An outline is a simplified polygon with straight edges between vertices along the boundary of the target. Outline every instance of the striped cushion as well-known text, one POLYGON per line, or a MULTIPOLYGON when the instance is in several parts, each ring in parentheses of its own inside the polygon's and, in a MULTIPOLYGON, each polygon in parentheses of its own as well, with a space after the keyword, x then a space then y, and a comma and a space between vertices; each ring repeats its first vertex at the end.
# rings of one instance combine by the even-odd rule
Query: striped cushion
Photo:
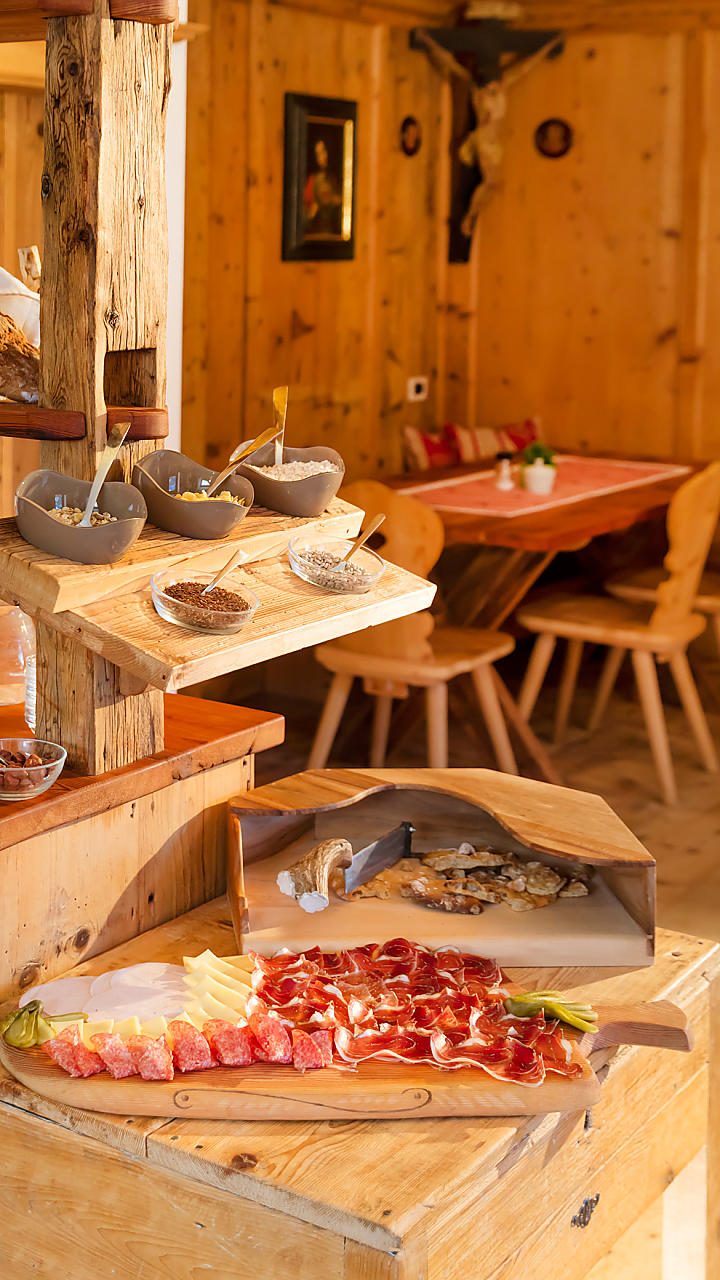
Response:
POLYGON ((492 459, 500 451, 519 452, 527 445, 541 438, 540 418, 529 418, 524 421, 496 427, 465 428, 455 424, 446 424, 441 431, 430 432, 406 425, 403 430, 407 466, 412 470, 427 470, 452 466, 462 463, 492 459))

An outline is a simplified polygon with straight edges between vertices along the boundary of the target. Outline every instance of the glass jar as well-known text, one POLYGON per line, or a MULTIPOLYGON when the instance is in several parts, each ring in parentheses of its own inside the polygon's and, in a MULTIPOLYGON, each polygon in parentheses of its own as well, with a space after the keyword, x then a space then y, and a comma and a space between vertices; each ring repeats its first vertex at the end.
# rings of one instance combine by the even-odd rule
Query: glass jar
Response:
POLYGON ((34 731, 35 711, 35 631, 33 621, 18 608, 9 606, 0 606, 0 705, 11 705, 26 702, 26 722, 29 728, 34 731), (33 720, 27 719, 29 710, 33 720))

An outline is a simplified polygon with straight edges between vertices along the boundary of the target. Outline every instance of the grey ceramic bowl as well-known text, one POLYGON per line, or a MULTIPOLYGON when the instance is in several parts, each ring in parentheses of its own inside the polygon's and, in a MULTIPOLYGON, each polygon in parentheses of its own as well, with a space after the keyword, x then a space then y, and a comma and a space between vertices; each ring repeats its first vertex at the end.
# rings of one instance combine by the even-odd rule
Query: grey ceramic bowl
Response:
POLYGON ((244 499, 244 505, 222 500, 192 501, 176 496, 184 491, 200 492, 208 488, 217 473, 193 461, 179 452, 161 449, 145 457, 133 468, 133 482, 143 495, 147 503, 149 521, 157 527, 188 537, 204 539, 216 539, 225 537, 244 519, 253 504, 254 492, 250 481, 237 474, 232 475, 221 487, 244 499))
POLYGON ((117 517, 117 522, 95 527, 83 528, 66 525, 49 514, 49 510, 67 506, 84 509, 91 487, 91 482, 47 470, 37 470, 26 476, 16 490, 15 501, 16 521, 19 532, 25 540, 40 549, 72 561, 89 564, 108 564, 119 560, 140 535, 147 518, 147 507, 142 494, 132 485, 120 482, 106 482, 100 491, 98 508, 117 517))
POLYGON ((255 453, 249 462, 241 464, 238 472, 251 480, 255 491, 255 502, 260 506, 292 516, 314 517, 322 513, 336 495, 343 481, 345 468, 341 456, 333 449, 321 446, 301 449, 283 448, 283 462, 300 461, 330 461, 338 467, 337 471, 320 473, 302 479, 285 481, 271 478, 255 468, 274 464, 274 441, 262 449, 255 453))

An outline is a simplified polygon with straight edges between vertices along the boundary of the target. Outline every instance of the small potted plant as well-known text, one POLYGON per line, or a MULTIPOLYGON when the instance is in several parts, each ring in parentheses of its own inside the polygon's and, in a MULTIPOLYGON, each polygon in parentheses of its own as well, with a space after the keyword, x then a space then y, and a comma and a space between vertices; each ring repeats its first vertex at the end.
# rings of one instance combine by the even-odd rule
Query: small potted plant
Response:
POLYGON ((522 452, 521 456, 523 467, 523 482, 526 489, 535 494, 548 496, 554 488, 557 473, 554 450, 538 440, 526 446, 522 452))

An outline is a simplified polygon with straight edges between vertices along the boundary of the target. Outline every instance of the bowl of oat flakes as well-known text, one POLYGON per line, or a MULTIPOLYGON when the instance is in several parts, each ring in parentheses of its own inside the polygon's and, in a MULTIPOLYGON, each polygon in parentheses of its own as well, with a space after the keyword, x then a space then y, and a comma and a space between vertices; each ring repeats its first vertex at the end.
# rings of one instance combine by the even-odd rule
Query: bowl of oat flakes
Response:
POLYGON ((291 516, 310 518, 322 514, 336 495, 344 479, 345 467, 342 457, 333 449, 321 446, 299 449, 284 447, 282 453, 282 461, 275 465, 275 446, 272 442, 239 466, 239 474, 252 481, 257 505, 291 516))
POLYGON ((133 481, 147 502, 149 522, 156 526, 183 536, 204 539, 225 538, 246 517, 254 501, 253 487, 249 480, 238 474, 232 475, 224 482, 220 491, 208 498, 207 490, 218 473, 199 464, 177 451, 162 449, 148 455, 134 466, 133 481))
POLYGON ((106 482, 101 489, 89 527, 79 527, 91 487, 91 482, 45 469, 31 472, 19 485, 15 495, 16 523, 21 536, 35 547, 72 561, 89 564, 108 564, 118 561, 139 537, 147 518, 147 507, 142 494, 132 485, 121 482, 106 482))

